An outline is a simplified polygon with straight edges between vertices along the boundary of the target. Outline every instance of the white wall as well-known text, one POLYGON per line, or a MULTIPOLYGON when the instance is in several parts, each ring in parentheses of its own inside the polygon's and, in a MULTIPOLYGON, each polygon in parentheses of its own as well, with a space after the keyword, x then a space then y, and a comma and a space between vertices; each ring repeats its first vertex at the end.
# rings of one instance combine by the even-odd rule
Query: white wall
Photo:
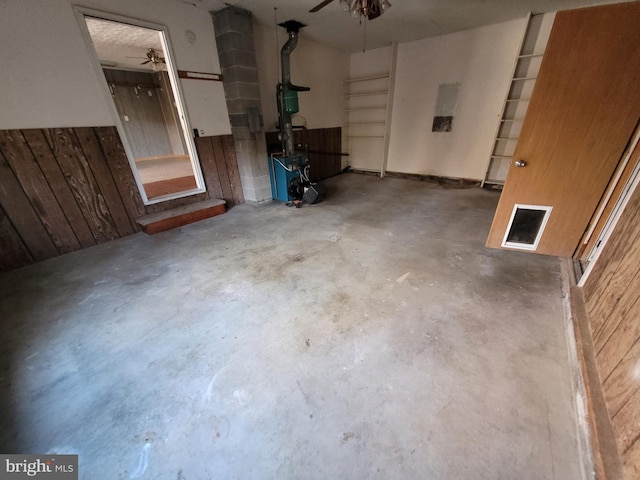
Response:
MULTIPOLYGON (((343 81, 348 75, 349 55, 321 45, 306 39, 301 29, 298 44, 290 56, 292 84, 311 87, 310 92, 298 92, 300 112, 294 119, 294 125, 303 124, 305 119, 308 128, 326 128, 342 126, 342 97, 343 81)), ((279 80, 279 71, 280 50, 288 39, 286 30, 279 27, 278 33, 278 44, 276 44, 276 33, 273 29, 254 23, 254 37, 256 49, 265 130, 272 132, 277 121, 276 86, 279 80)))
POLYGON ((390 148, 387 171, 482 180, 491 151, 503 104, 511 78, 512 70, 526 22, 525 18, 413 42, 399 43, 390 139, 390 148), (439 85, 444 83, 460 83, 460 88, 456 113, 451 132, 431 132, 435 104, 439 85))
MULTIPOLYGON (((2 0, 0 4, 0 95, 0 129, 35 128, 78 126, 100 126, 113 125, 114 121, 89 49, 86 44, 72 6, 78 0, 2 0)), ((177 69, 216 73, 220 72, 211 16, 208 12, 179 1, 129 0, 82 0, 82 6, 164 25, 169 29, 169 38, 177 69), (185 33, 188 29, 196 33, 196 41, 192 44, 187 41, 185 33)), ((204 131, 204 135, 217 135, 231 133, 222 83, 193 80, 181 80, 181 85, 191 126, 204 131)))

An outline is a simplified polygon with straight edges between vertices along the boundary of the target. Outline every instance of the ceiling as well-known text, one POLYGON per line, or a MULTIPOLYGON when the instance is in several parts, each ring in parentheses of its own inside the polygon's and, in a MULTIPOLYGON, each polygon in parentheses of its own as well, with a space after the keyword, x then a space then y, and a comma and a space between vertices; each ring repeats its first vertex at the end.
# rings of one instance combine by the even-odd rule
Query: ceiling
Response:
MULTIPOLYGON (((295 19, 307 25, 300 32, 300 37, 349 53, 362 51, 364 44, 368 50, 389 45, 393 42, 405 42, 463 30, 523 17, 529 12, 540 13, 607 3, 618 3, 620 0, 390 0, 393 6, 379 18, 366 22, 366 37, 364 24, 341 9, 339 0, 335 0, 317 12, 311 14, 309 10, 322 0, 164 0, 186 3, 204 11, 214 11, 233 5, 250 11, 257 23, 273 28, 275 23, 295 19)), ((162 63, 142 63, 148 60, 145 55, 150 47, 162 53, 161 39, 157 31, 104 20, 88 19, 87 23, 100 61, 106 67, 152 71, 165 68, 162 63)))
MULTIPOLYGON (((473 28, 523 17, 529 12, 542 13, 608 3, 620 3, 620 0, 390 0, 392 7, 380 17, 366 23, 366 50, 389 45, 393 42, 405 42, 473 28)), ((271 27, 275 25, 274 12, 278 22, 294 19, 308 25, 300 31, 300 38, 308 38, 318 43, 350 53, 363 51, 364 25, 342 10, 338 0, 334 1, 316 13, 309 13, 310 9, 319 4, 322 0, 177 0, 205 10, 219 10, 230 4, 250 11, 258 23, 271 27)))
POLYGON ((150 62, 146 55, 149 48, 153 49, 162 57, 163 51, 160 33, 155 30, 96 18, 86 17, 87 26, 95 49, 102 66, 108 68, 117 68, 129 70, 142 70, 155 71, 167 68, 164 64, 150 62))

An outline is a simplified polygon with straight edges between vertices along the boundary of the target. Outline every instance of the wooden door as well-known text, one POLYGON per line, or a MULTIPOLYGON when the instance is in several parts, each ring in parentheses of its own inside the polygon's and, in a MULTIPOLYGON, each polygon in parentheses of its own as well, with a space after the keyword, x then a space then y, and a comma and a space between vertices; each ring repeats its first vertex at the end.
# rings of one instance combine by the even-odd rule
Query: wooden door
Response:
POLYGON ((561 12, 557 14, 512 162, 487 241, 487 247, 520 249, 537 253, 572 257, 602 196, 640 116, 640 1, 561 12))

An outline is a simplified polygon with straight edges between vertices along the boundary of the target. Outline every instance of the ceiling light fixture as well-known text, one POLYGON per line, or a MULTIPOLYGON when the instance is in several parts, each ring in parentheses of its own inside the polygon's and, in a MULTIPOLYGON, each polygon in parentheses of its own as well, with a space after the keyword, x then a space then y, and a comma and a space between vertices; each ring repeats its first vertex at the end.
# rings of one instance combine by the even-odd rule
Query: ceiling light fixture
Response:
POLYGON ((370 20, 377 18, 385 12, 391 7, 391 3, 387 0, 340 0, 340 4, 343 10, 350 13, 352 17, 359 18, 364 17, 370 20))
MULTIPOLYGON (((372 20, 378 17, 387 11, 391 6, 390 0, 339 0, 339 4, 344 11, 350 13, 353 17, 358 18, 363 26, 363 52, 365 51, 366 41, 366 20, 372 20), (365 21, 363 23, 363 17, 365 21)), ((309 11, 311 13, 319 11, 334 1, 335 0, 324 0, 309 11)))

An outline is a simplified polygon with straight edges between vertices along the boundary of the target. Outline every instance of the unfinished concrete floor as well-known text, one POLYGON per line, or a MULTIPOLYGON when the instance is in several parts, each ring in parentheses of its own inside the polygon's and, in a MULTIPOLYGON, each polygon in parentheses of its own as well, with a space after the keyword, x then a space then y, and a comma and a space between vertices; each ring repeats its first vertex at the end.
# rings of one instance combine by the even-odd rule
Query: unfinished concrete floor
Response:
POLYGON ((484 243, 499 195, 478 189, 449 189, 419 181, 346 174, 326 181, 332 195, 323 203, 297 209, 274 203, 259 207, 241 205, 218 217, 151 237, 140 234, 0 275, 0 313, 2 321, 0 451, 27 453, 78 453, 81 479, 536 479, 579 479, 581 470, 563 314, 560 269, 555 258, 484 249, 484 243))

